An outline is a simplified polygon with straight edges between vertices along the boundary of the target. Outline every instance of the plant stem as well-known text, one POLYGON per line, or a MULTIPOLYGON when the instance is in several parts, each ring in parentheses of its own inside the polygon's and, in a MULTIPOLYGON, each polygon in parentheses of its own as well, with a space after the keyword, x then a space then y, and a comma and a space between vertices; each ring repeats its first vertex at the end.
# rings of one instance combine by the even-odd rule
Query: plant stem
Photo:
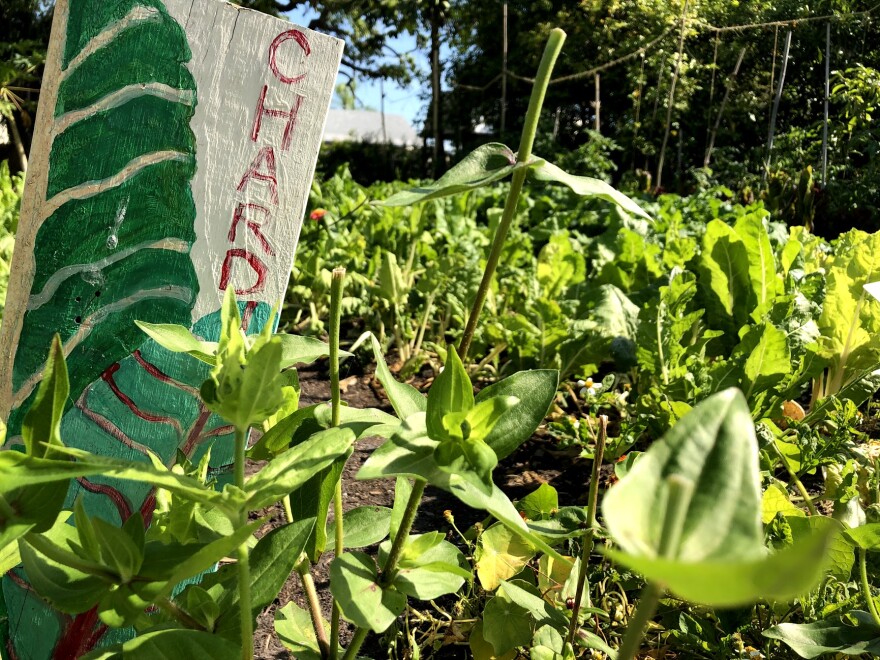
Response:
POLYGON ((862 592, 871 615, 876 625, 880 626, 880 616, 873 598, 870 585, 868 581, 866 559, 867 551, 861 547, 858 549, 859 557, 860 579, 862 592))
POLYGON ((330 657, 332 650, 329 642, 321 613, 321 608, 314 580, 308 568, 308 560, 306 558, 297 568, 302 584, 313 626, 322 658, 326 658, 330 657))
POLYGON ((521 166, 514 171, 502 217, 495 234, 482 279, 475 297, 458 352, 462 362, 466 361, 480 315, 482 310, 511 225, 514 218, 521 190, 526 177, 527 169, 526 165, 531 157, 541 111, 552 71, 566 37, 566 32, 556 27, 551 32, 536 76, 522 133, 517 159, 517 164, 521 166))
MULTIPOLYGON (((246 542, 241 544, 237 550, 241 645, 241 659, 246 660, 253 660, 253 629, 254 623, 251 604, 251 592, 249 558, 249 548, 246 542)), ((235 450, 234 485, 243 490, 245 478, 245 455, 248 432, 248 428, 235 428, 235 450)), ((239 514, 238 526, 243 528, 247 523, 247 510, 243 509, 239 514)))
MULTIPOLYGON (((340 335, 342 294, 345 274, 345 268, 335 268, 332 273, 331 285, 330 340, 329 355, 331 402, 331 424, 334 428, 339 425, 341 400, 339 370, 340 335)), ((341 474, 335 486, 333 505, 334 509, 335 557, 342 556, 344 549, 344 542, 342 482, 341 474)), ((337 659, 341 611, 339 604, 334 600, 331 615, 331 628, 329 650, 329 658, 333 660, 337 659)))
MULTIPOLYGON (((382 568, 379 583, 379 587, 384 589, 393 581, 396 571, 397 564, 404 549, 426 486, 427 482, 421 479, 416 479, 409 497, 405 510, 388 556, 382 568)), ((365 628, 358 627, 344 655, 342 660, 354 660, 369 631, 365 628)))
MULTIPOLYGON (((694 486, 692 482, 676 475, 667 478, 668 496, 658 552, 660 557, 672 557, 677 552, 688 508, 693 492, 694 486)), ((645 630, 655 612, 664 588, 660 583, 648 582, 642 590, 636 610, 628 625, 627 630, 617 654, 617 660, 631 660, 638 651, 645 630)))
POLYGON ((600 430, 594 454, 590 486, 588 506, 588 526, 582 542, 582 551, 574 604, 571 615, 571 622, 569 632, 569 641, 573 646, 579 625, 579 612, 585 587, 590 555, 594 545, 594 537, 596 526, 596 513, 598 501, 598 489, 600 468, 603 460, 607 436, 608 417, 603 414, 600 418, 600 430))
POLYGON ((777 456, 788 473, 792 481, 802 496, 811 515, 815 516, 820 515, 804 485, 795 472, 788 461, 787 457, 784 455, 775 442, 771 444, 777 456))
POLYGON ((648 583, 642 590, 639 597, 639 603, 633 617, 629 622, 625 636, 618 650, 617 660, 632 660, 638 652, 645 629, 656 611, 662 591, 661 586, 654 583, 648 583))

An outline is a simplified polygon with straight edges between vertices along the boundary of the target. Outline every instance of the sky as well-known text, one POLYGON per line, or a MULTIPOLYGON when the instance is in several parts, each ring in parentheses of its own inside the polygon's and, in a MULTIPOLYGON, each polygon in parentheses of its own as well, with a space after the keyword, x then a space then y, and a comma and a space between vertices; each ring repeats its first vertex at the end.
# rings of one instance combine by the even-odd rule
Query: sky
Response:
MULTIPOLYGON (((408 119, 413 126, 419 129, 425 118, 429 88, 428 76, 429 66, 427 52, 415 52, 414 56, 419 67, 424 75, 421 80, 417 80, 408 86, 403 86, 391 81, 384 81, 385 105, 385 112, 389 114, 399 114, 408 119)), ((368 107, 379 111, 382 101, 382 84, 378 81, 371 81, 358 78, 356 88, 358 107, 368 107)), ((309 9, 300 7, 286 14, 294 24, 306 26, 317 14, 309 9)), ((399 52, 412 51, 416 46, 414 37, 407 35, 390 40, 389 45, 399 52)), ((347 83, 348 76, 339 75, 336 83, 347 83)), ((333 107, 338 107, 338 101, 334 98, 333 107)), ((441 57, 445 57, 446 53, 441 52, 441 57)))

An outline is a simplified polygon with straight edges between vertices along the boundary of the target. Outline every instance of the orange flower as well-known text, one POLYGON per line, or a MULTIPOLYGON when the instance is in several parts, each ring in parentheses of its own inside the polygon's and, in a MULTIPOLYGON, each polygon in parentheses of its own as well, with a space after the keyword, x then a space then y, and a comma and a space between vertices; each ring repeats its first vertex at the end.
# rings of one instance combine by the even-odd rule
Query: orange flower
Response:
POLYGON ((314 209, 310 215, 310 219, 314 221, 320 221, 325 215, 327 213, 325 209, 314 209))

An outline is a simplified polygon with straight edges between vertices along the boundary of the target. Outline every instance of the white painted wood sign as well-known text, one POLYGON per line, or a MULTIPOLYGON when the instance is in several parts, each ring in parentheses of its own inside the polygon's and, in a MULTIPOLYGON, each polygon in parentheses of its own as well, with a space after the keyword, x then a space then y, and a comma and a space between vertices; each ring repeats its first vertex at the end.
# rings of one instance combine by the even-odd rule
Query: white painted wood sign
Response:
MULTIPOLYGON (((196 393, 208 368, 185 355, 171 354, 147 339, 133 321, 186 324, 206 340, 219 335, 219 309, 225 287, 234 285, 248 333, 258 331, 284 296, 343 46, 339 40, 215 0, 57 0, 0 341, 0 415, 8 422, 7 450, 20 444, 21 423, 39 384, 52 337, 60 333, 70 372, 71 396, 61 429, 64 442, 101 454, 143 460, 148 448, 172 465, 179 451, 196 459, 210 447, 213 470, 222 475, 232 456, 231 428, 202 405, 196 393)), ((4 577, 0 597, 0 643, 9 658, 77 657, 95 645, 119 639, 100 624, 94 611, 72 615, 53 612, 27 589, 26 576, 16 569, 4 577)), ((151 488, 97 477, 79 480, 70 491, 68 504, 82 494, 89 513, 119 524, 139 510, 149 522, 154 502, 151 488)))

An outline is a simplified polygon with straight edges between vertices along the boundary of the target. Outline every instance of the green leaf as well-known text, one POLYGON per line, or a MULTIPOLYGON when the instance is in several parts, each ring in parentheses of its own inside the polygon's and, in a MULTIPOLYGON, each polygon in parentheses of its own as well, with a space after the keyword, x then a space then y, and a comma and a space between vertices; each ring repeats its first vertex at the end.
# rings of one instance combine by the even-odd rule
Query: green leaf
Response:
POLYGON ((153 660, 172 660, 182 658, 189 660, 215 660, 238 657, 241 653, 239 645, 207 632, 183 629, 169 629, 146 633, 122 644, 96 650, 83 656, 83 660, 121 660, 126 657, 137 658, 149 658, 153 660))
POLYGON ((742 385, 746 397, 749 401, 754 395, 770 389, 779 384, 785 376, 791 373, 791 357, 786 333, 769 323, 751 328, 743 340, 747 356, 744 367, 744 379, 742 385), (756 342, 751 339, 753 335, 757 337, 756 342))
POLYGON ((522 570, 535 555, 535 548, 519 535, 514 533, 503 525, 496 523, 483 532, 480 538, 480 545, 475 555, 476 563, 476 570, 481 586, 488 591, 494 591, 502 582, 515 576, 522 570))
MULTIPOLYGON (((293 653, 297 660, 321 660, 321 654, 310 614, 291 601, 282 608, 276 609, 274 627, 282 644, 293 653)), ((322 623, 327 631, 329 639, 330 628, 322 618, 322 623)))
POLYGON ((658 441, 654 442, 626 475, 606 493, 602 506, 607 527, 612 537, 626 552, 641 558, 654 558, 660 554, 662 532, 666 517, 677 513, 667 510, 672 478, 693 485, 693 491, 688 501, 684 503, 682 531, 678 548, 672 558, 684 561, 750 561, 761 557, 764 552, 761 518, 761 497, 757 442, 749 410, 739 390, 729 389, 707 398, 687 413, 658 441))
MULTIPOLYGON (((343 544, 345 548, 356 548, 365 547, 380 542, 388 536, 392 513, 390 508, 378 506, 361 506, 345 512, 343 516, 344 530, 343 544)), ((327 521, 327 534, 332 535, 333 521, 327 521)))
POLYGON ((763 214, 752 213, 741 216, 734 225, 734 230, 743 243, 747 253, 749 262, 749 275, 752 295, 749 302, 753 320, 760 321, 764 314, 768 312, 782 284, 781 279, 777 276, 776 263, 769 235, 765 227, 763 214))
POLYGON ((411 495, 413 487, 409 479, 402 476, 397 476, 395 486, 395 495, 390 519, 389 538, 394 541, 406 510, 409 498, 411 495))
POLYGON ((330 504, 333 499, 337 484, 343 473, 346 462, 351 453, 350 450, 313 476, 304 484, 296 489, 290 496, 291 507, 294 521, 307 517, 315 519, 315 532, 310 538, 305 551, 313 563, 317 563, 326 548, 328 538, 332 538, 334 534, 333 529, 328 530, 327 521, 330 504))
POLYGON ((355 440, 355 434, 349 429, 333 428, 317 433, 308 440, 292 448, 274 460, 246 482, 244 490, 248 498, 247 504, 251 511, 271 505, 307 482, 311 477, 331 464, 340 457, 347 454, 355 440))
POLYGON ((532 165, 530 170, 535 179, 543 181, 558 182, 567 186, 580 196, 595 197, 613 203, 629 213, 649 220, 652 218, 631 199, 608 184, 601 180, 589 177, 572 175, 553 164, 538 158, 532 165))
POLYGON ((376 376, 384 388, 394 410, 400 420, 404 420, 413 414, 427 411, 427 398, 416 389, 410 385, 396 381, 389 370, 377 338, 371 333, 370 337, 373 351, 376 362, 376 376))
POLYGON ((817 534, 830 538, 824 559, 827 573, 841 582, 849 582, 855 560, 855 554, 852 546, 841 532, 845 530, 845 525, 836 519, 826 516, 786 516, 785 520, 791 531, 793 545, 805 542, 817 534))
MULTIPOLYGON (((286 369, 296 364, 310 364, 321 358, 329 355, 329 345, 315 338, 302 336, 277 333, 272 337, 281 342, 281 350, 280 369, 286 369)), ((340 357, 350 357, 351 353, 340 350, 340 357)))
POLYGON ((454 346, 447 347, 447 359, 443 371, 437 376, 428 393, 426 410, 427 414, 426 422, 429 436, 436 440, 443 440, 451 437, 444 425, 444 417, 450 413, 467 413, 474 405, 473 387, 454 346))
POLYGON ((406 596, 393 588, 382 588, 379 582, 376 566, 372 558, 362 552, 347 552, 333 560, 330 567, 331 583, 331 592, 341 608, 345 618, 358 626, 368 628, 378 633, 384 632, 406 607, 406 596))
POLYGON ((516 503, 517 509, 524 515, 527 520, 533 521, 546 519, 556 513, 559 508, 558 495, 556 489, 548 484, 544 483, 516 503))
MULTIPOLYGON (((472 577, 465 556, 453 545, 443 540, 442 534, 437 538, 432 538, 436 533, 410 536, 393 581, 392 586, 406 595, 423 600, 429 600, 458 591, 464 582, 472 577), (424 547, 419 548, 419 542, 425 540, 424 547)), ((379 561, 384 563, 392 543, 387 541, 379 546, 379 561)))
POLYGON ((520 399, 513 396, 494 396, 481 401, 468 411, 465 418, 465 422, 469 428, 467 439, 471 441, 476 440, 485 441, 501 418, 509 411, 519 404, 520 399))
MULTIPOLYGON (((118 575, 122 582, 129 582, 132 576, 138 572, 143 562, 143 538, 142 534, 140 546, 129 537, 125 530, 114 526, 99 518, 95 518, 91 523, 91 530, 99 547, 101 560, 118 575)), ((140 525, 143 532, 143 522, 139 515, 133 517, 140 525)))
POLYGON ((856 620, 856 625, 842 619, 834 619, 805 624, 783 623, 762 632, 763 636, 783 642, 803 658, 812 659, 828 654, 841 654, 855 656, 867 654, 874 656, 880 655, 880 627, 875 624, 870 614, 863 611, 851 611, 848 616, 856 620))
POLYGON ((482 635, 492 646, 496 655, 501 656, 520 646, 528 645, 532 637, 532 621, 527 609, 509 599, 501 592, 489 600, 484 607, 482 635))
POLYGON ((818 533, 807 539, 768 556, 754 559, 742 559, 732 558, 689 561, 638 556, 615 551, 604 552, 614 561, 641 574, 648 580, 663 585, 675 596, 694 603, 715 607, 738 607, 750 604, 760 599, 787 601, 804 595, 820 581, 825 570, 825 555, 830 539, 829 534, 818 533))
POLYGON ((260 438, 255 445, 250 448, 248 455, 253 460, 269 460, 289 449, 293 437, 303 427, 307 427, 310 421, 314 424, 315 414, 318 404, 314 404, 297 410, 279 421, 260 438))
POLYGON ((743 241, 734 230, 723 221, 716 218, 707 224, 698 266, 699 274, 698 281, 706 307, 708 321, 711 327, 725 330, 735 336, 741 326, 748 322, 751 310, 750 299, 753 295, 748 252, 743 241))
POLYGON ((844 529, 843 534, 844 538, 855 547, 871 551, 880 549, 880 523, 871 523, 850 529, 844 529))
MULTIPOLYGON (((484 626, 483 621, 479 621, 474 625, 469 636, 468 642, 470 650, 473 656, 473 660, 513 660, 518 656, 514 647, 502 654, 497 654, 494 649, 493 645, 486 640, 483 630, 484 626)), ((500 643, 507 645, 512 637, 509 636, 500 643)), ((500 623, 504 624, 507 622, 502 620, 500 623)), ((496 616, 493 612, 489 614, 496 616)))
POLYGON ((216 342, 208 342, 200 340, 185 326, 172 324, 156 324, 139 321, 135 321, 137 326, 160 346, 174 353, 186 353, 199 360, 213 366, 217 360, 216 354, 218 346, 216 342))
POLYGON ((507 146, 497 143, 491 143, 481 146, 469 154, 434 183, 412 188, 395 194, 385 200, 377 203, 385 206, 411 206, 415 204, 486 186, 508 176, 518 167, 516 154, 507 146))
POLYGON ((520 403, 505 412, 495 424, 485 441, 495 452, 499 460, 503 459, 533 435, 547 414, 554 400, 558 385, 559 373, 555 370, 534 370, 518 372, 481 390, 475 399, 476 404, 497 397, 517 397, 520 403))
POLYGON ((568 626, 568 618, 544 599, 534 586, 522 580, 503 581, 498 591, 512 601, 525 608, 539 625, 550 624, 562 629, 568 626))
POLYGON ((772 483, 763 493, 761 507, 761 515, 763 524, 768 524, 776 517, 777 513, 781 513, 785 516, 803 516, 807 515, 803 511, 792 504, 785 488, 776 483, 772 483))

